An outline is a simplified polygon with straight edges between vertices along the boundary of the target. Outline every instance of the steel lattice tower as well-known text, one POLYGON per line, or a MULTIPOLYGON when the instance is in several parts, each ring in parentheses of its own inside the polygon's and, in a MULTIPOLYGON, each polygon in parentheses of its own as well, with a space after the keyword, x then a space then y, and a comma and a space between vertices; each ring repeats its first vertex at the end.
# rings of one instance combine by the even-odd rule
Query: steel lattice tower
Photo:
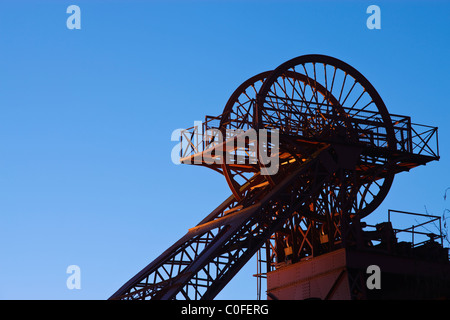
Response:
POLYGON ((380 96, 367 79, 354 68, 340 60, 325 55, 304 55, 285 62, 275 69, 255 75, 240 85, 230 97, 221 115, 216 117, 207 116, 202 126, 186 129, 181 136, 181 162, 208 167, 223 174, 233 194, 156 259, 122 286, 110 299, 213 299, 254 254, 260 250, 267 272, 275 270, 278 264, 288 259, 293 263, 362 244, 360 220, 375 210, 387 195, 395 175, 439 158, 437 143, 437 128, 413 124, 410 117, 390 114, 380 96), (276 164, 259 161, 263 152, 278 160, 275 174, 267 174, 269 167, 276 164), (268 135, 261 143, 261 130, 268 135))

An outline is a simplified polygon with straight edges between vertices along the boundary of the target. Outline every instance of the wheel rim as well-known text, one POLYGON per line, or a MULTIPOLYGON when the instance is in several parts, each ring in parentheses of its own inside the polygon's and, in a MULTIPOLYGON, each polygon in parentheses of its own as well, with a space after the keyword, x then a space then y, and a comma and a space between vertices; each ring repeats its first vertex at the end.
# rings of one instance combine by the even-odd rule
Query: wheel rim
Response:
MULTIPOLYGON (((305 110, 309 108, 309 114, 314 109, 320 110, 322 114, 331 114, 326 108, 330 107, 328 102, 333 99, 337 100, 336 113, 346 114, 333 123, 327 122, 336 127, 348 117, 355 128, 345 124, 347 131, 342 134, 348 142, 357 140, 364 144, 368 138, 363 136, 363 132, 369 132, 374 123, 381 125, 384 131, 385 139, 376 142, 392 150, 396 150, 396 141, 392 121, 385 105, 378 93, 366 78, 354 68, 340 60, 325 55, 306 55, 295 58, 284 63, 274 70, 266 79, 257 96, 255 123, 255 128, 265 128, 282 123, 288 119, 288 112, 284 109, 286 105, 282 101, 290 101, 299 110, 305 110), (305 82, 286 83, 285 79, 291 73, 300 73, 313 81, 305 82), (317 94, 321 91, 326 93, 321 97, 317 94), (278 113, 278 118, 274 121, 273 116, 278 113), (358 132, 357 136, 352 132, 353 128, 358 132), (319 91, 317 84, 321 85, 323 89, 319 91)), ((365 217, 379 206, 386 196, 393 182, 394 173, 390 169, 390 160, 378 156, 365 161, 359 160, 359 170, 365 165, 364 175, 362 170, 349 174, 348 181, 343 185, 358 184, 354 189, 354 200, 349 210, 351 216, 365 217)), ((311 129, 320 126, 320 117, 316 122, 312 121, 307 122, 311 129)))

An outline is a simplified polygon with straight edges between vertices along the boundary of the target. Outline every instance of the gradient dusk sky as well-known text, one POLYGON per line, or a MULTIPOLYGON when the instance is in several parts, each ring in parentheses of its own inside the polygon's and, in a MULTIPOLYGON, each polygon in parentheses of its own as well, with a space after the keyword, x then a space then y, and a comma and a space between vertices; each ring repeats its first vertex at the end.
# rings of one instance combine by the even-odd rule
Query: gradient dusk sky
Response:
MULTIPOLYGON (((389 194, 381 206, 367 218, 369 223, 385 221, 388 209, 424 212, 440 215, 450 203, 442 197, 450 182, 449 168, 450 104, 448 97, 450 82, 450 1, 113 1, 11 1, 0 1, 0 299, 105 299, 200 221, 230 194, 225 178, 210 169, 171 163, 171 151, 176 142, 170 140, 174 129, 190 127, 206 115, 219 115, 231 93, 245 80, 297 56, 316 53, 333 56, 355 67, 374 85, 391 113, 411 116, 413 122, 439 127, 439 145, 441 160, 397 176, 389 194), (374 4, 381 8, 381 30, 367 29, 367 7, 374 4), (81 271, 81 289, 69 290, 66 285, 68 265, 78 265, 81 271), (81 10, 81 29, 68 29, 66 8, 76 4, 81 10)), ((217 299, 256 299, 256 263, 252 260, 219 295, 217 299)))

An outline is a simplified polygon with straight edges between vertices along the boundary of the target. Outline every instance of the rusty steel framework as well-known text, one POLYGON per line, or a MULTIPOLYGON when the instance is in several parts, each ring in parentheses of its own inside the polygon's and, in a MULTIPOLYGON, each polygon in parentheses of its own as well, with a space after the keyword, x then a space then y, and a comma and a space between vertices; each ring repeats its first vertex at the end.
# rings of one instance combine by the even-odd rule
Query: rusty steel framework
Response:
POLYGON ((223 174, 233 194, 185 235, 113 294, 110 299, 213 299, 255 253, 259 252, 259 260, 264 261, 265 273, 274 270, 288 258, 294 263, 306 257, 313 257, 351 246, 357 239, 358 233, 355 229, 361 219, 375 210, 387 195, 396 174, 439 159, 437 128, 412 123, 410 117, 390 114, 378 93, 366 78, 354 68, 340 60, 325 55, 304 55, 285 62, 275 69, 255 75, 240 85, 230 97, 221 115, 216 117, 207 116, 201 127, 193 127, 182 131, 180 157, 182 163, 206 166, 223 174), (267 165, 257 161, 262 151, 276 150, 279 161, 275 175, 264 174, 267 165), (248 135, 244 144, 236 144, 236 138, 254 129, 257 135, 248 135), (260 129, 265 129, 269 136, 264 146, 258 142, 260 129))

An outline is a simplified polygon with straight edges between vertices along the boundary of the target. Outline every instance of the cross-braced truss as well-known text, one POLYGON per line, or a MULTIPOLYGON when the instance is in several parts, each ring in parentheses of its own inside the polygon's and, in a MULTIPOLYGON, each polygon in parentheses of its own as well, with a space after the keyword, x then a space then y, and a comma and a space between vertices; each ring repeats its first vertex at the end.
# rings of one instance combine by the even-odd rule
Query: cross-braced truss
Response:
POLYGON ((337 59, 320 55, 307 55, 290 60, 271 71, 264 72, 247 80, 231 95, 220 117, 207 117, 202 126, 186 129, 181 136, 180 162, 210 167, 224 175, 233 194, 178 241, 120 288, 110 299, 213 299, 257 251, 268 272, 287 262, 294 262, 344 247, 354 240, 351 225, 373 211, 385 198, 396 174, 439 158, 437 150, 437 128, 413 125, 409 117, 389 114, 381 98, 373 87, 357 70, 337 59), (276 173, 267 175, 268 164, 260 161, 263 151, 277 158, 276 173), (269 132, 263 144, 261 130, 269 132))

